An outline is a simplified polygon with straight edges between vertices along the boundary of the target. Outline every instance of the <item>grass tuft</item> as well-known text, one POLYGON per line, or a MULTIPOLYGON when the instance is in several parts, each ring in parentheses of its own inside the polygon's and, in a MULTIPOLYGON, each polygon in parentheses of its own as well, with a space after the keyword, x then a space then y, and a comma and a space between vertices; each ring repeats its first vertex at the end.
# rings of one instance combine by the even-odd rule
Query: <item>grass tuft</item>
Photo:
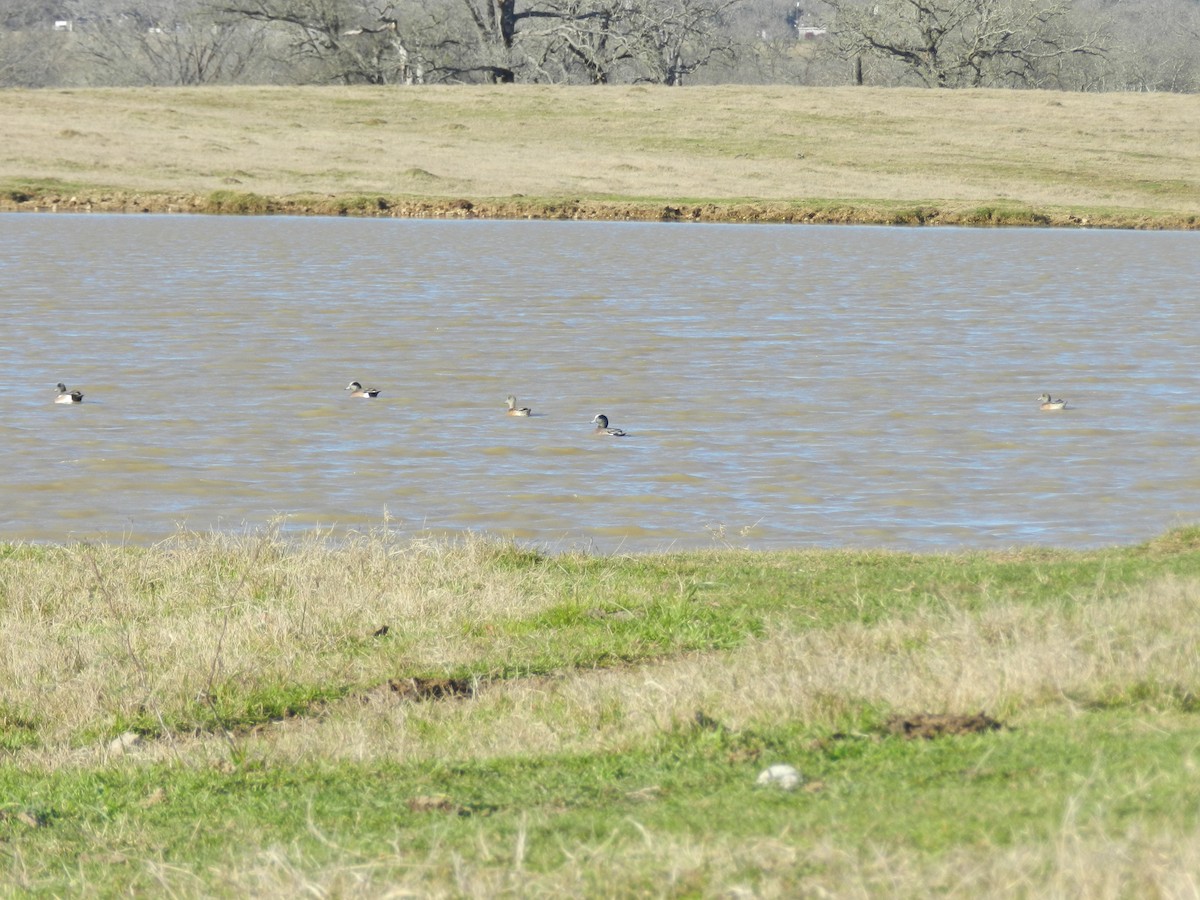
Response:
POLYGON ((1172 529, 1144 545, 1146 552, 1154 554, 1162 554, 1171 556, 1186 553, 1200 553, 1200 526, 1184 526, 1172 529))
POLYGON ((249 215, 262 215, 273 211, 273 205, 267 198, 251 193, 226 190, 218 190, 210 193, 207 197, 207 204, 199 211, 216 214, 249 215))
POLYGON ((1012 226, 1016 225, 1027 226, 1046 226, 1052 223, 1050 216, 1022 206, 999 206, 989 205, 975 208, 966 213, 963 223, 974 225, 1012 226))

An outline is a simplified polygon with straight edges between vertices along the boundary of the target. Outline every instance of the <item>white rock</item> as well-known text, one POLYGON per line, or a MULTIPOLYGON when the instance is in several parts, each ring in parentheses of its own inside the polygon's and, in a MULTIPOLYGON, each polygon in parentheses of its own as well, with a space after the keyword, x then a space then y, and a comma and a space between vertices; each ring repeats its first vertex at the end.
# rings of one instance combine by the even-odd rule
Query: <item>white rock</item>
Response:
POLYGON ((140 746, 143 741, 142 737, 133 732, 126 732, 111 741, 109 745, 109 752, 116 754, 124 754, 140 746))
POLYGON ((784 790, 793 790, 803 782, 803 776, 795 767, 785 764, 774 764, 759 774, 757 784, 774 786, 784 790))

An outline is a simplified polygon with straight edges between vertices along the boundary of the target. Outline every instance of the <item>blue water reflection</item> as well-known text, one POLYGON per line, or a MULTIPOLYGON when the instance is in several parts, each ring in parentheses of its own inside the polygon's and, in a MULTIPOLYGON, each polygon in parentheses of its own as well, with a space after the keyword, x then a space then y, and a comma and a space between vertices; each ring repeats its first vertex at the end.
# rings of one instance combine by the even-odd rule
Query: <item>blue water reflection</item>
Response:
POLYGON ((727 543, 743 546, 995 547, 1034 543, 1080 546, 1139 540, 1197 516, 1200 387, 1193 359, 1199 337, 1200 234, 1120 232, 58 215, 0 215, 0 292, 6 316, 0 374, 0 539, 66 540, 85 536, 151 541, 178 527, 251 528, 281 514, 292 528, 368 528, 387 520, 402 530, 487 531, 547 546, 639 551, 727 543), (631 434, 624 441, 593 438, 589 421, 599 411, 631 434), (55 407, 52 387, 60 380, 88 395, 80 407, 55 407), (342 388, 354 378, 383 388, 378 401, 351 400, 342 388), (1069 398, 1063 413, 1040 413, 1035 399, 1043 390, 1069 398), (508 392, 539 414, 516 420, 502 414, 508 392))

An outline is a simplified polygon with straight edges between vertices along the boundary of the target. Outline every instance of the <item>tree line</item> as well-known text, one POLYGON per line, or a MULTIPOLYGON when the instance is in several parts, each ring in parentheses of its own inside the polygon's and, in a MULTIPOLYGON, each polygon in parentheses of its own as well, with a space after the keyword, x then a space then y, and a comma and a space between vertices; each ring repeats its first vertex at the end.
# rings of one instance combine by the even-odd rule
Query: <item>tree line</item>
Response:
POLYGON ((668 85, 728 83, 1036 88, 1088 91, 1200 91, 1200 0, 6 0, 0 19, 0 87, 191 85, 220 84, 650 83, 668 85))

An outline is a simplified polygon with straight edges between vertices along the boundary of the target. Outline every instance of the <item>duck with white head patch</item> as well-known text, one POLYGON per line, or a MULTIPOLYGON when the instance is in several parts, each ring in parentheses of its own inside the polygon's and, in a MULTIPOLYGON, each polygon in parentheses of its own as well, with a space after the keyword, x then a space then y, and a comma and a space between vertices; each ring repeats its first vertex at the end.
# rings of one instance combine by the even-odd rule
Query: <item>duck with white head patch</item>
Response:
POLYGON ((597 414, 591 422, 596 425, 593 435, 620 437, 627 436, 626 432, 619 428, 609 426, 609 421, 606 415, 602 414, 597 414))
POLYGON ((511 394, 507 397, 507 404, 508 408, 505 415, 519 417, 527 417, 533 413, 529 407, 516 407, 517 400, 515 396, 511 394))
POLYGON ((363 398, 375 398, 380 394, 380 389, 364 389, 360 382, 353 381, 344 389, 352 392, 350 397, 363 398))
POLYGON ((55 403, 64 404, 81 403, 83 399, 83 394, 80 390, 68 391, 64 383, 58 383, 57 386, 58 393, 55 399, 55 403))

